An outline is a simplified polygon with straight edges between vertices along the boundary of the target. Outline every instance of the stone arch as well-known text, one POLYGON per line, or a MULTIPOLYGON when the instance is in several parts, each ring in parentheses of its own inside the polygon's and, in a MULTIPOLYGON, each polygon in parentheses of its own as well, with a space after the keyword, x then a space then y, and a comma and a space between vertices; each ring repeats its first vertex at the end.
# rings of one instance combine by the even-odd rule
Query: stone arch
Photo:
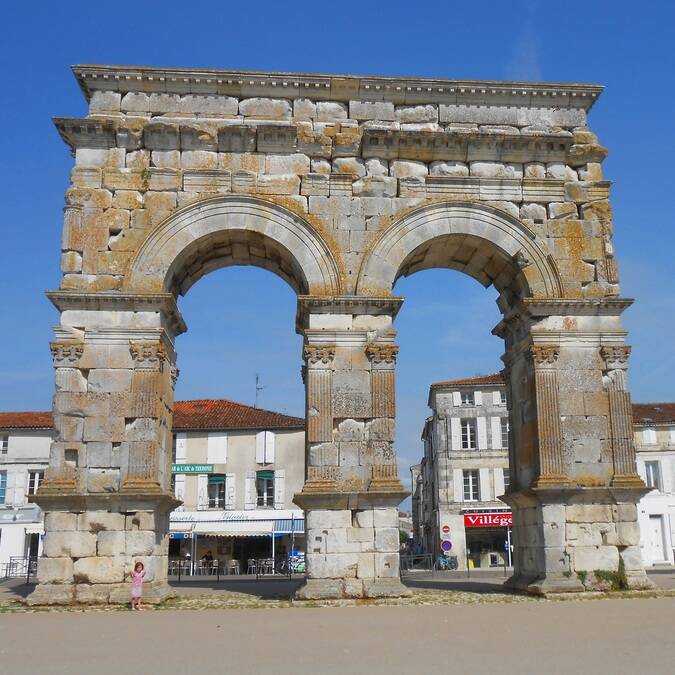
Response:
POLYGON ((304 219, 286 208, 256 197, 242 196, 225 196, 205 200, 189 205, 173 214, 159 225, 142 244, 132 262, 124 286, 125 290, 137 292, 170 292, 182 295, 204 274, 224 266, 242 264, 254 265, 271 270, 287 281, 298 294, 327 295, 341 295, 341 282, 337 262, 327 243, 304 219))
POLYGON ((564 290, 557 268, 545 245, 530 228, 514 217, 495 207, 468 202, 445 202, 421 206, 395 222, 380 235, 363 261, 357 284, 357 293, 367 295, 389 295, 397 279, 420 270, 436 267, 447 267, 463 271, 475 278, 485 286, 493 284, 508 303, 517 296, 550 298, 564 296, 564 290))

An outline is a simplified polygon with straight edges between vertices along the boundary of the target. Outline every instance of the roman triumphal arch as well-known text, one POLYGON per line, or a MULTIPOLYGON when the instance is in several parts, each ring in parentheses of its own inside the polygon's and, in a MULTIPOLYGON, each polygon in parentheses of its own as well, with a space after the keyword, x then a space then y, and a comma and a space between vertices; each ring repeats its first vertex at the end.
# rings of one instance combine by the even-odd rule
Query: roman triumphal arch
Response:
POLYGON ((587 114, 602 89, 593 85, 489 82, 86 66, 77 66, 74 73, 90 105, 86 118, 57 118, 56 127, 76 158, 64 212, 61 288, 48 294, 61 316, 51 347, 55 366, 54 437, 49 470, 35 500, 46 510, 44 555, 39 564, 39 584, 29 602, 117 602, 128 598, 123 579, 133 560, 145 559, 151 599, 166 598, 168 513, 178 504, 170 490, 171 432, 176 369, 175 337, 186 330, 175 299, 207 272, 226 265, 259 265, 283 277, 298 294, 297 329, 302 335, 307 408, 306 483, 294 501, 306 510, 308 580, 299 597, 373 597, 406 593, 399 580, 397 507, 406 494, 398 475, 394 445, 396 341, 394 321, 402 300, 391 291, 398 277, 436 266, 460 270, 497 289, 503 318, 493 332, 505 340, 504 360, 511 420, 511 484, 504 498, 514 511, 515 572, 510 585, 532 592, 582 591, 593 583, 595 569, 618 573, 631 588, 648 586, 640 558, 636 503, 646 488, 636 473, 626 372, 629 353, 620 316, 631 301, 620 298, 613 247, 609 187, 600 170, 606 152, 587 125, 587 114))

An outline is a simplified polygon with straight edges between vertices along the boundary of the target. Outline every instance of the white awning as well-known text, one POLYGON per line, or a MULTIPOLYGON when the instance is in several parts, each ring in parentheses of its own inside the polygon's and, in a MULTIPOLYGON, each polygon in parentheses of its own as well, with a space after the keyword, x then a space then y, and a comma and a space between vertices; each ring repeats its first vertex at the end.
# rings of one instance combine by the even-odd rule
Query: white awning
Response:
POLYGON ((231 537, 247 537, 264 536, 271 537, 273 530, 273 521, 220 521, 216 522, 202 522, 196 523, 193 532, 197 534, 213 536, 231 537))
POLYGON ((32 524, 25 527, 26 534, 44 534, 44 527, 42 523, 38 523, 36 524, 32 524))
POLYGON ((193 523, 189 522, 170 522, 170 532, 191 532, 193 527, 193 523))

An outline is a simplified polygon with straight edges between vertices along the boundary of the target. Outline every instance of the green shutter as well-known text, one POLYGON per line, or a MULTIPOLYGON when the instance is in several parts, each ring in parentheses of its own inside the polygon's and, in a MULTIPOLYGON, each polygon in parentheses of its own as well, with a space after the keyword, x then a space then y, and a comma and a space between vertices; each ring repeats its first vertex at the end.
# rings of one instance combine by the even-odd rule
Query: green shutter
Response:
POLYGON ((226 479, 226 476, 222 474, 213 474, 208 476, 208 484, 218 484, 225 483, 226 479))
POLYGON ((274 471, 268 470, 263 470, 261 471, 257 471, 256 474, 257 479, 266 479, 270 480, 274 479, 274 471))

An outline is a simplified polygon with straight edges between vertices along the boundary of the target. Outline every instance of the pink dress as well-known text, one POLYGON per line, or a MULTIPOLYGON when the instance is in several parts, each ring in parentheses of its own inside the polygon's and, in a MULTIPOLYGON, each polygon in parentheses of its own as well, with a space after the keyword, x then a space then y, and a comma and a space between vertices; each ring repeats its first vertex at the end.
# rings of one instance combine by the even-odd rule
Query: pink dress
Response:
POLYGON ((140 598, 142 595, 142 586, 145 573, 145 569, 138 572, 134 571, 131 574, 132 583, 131 594, 131 598, 140 598))

